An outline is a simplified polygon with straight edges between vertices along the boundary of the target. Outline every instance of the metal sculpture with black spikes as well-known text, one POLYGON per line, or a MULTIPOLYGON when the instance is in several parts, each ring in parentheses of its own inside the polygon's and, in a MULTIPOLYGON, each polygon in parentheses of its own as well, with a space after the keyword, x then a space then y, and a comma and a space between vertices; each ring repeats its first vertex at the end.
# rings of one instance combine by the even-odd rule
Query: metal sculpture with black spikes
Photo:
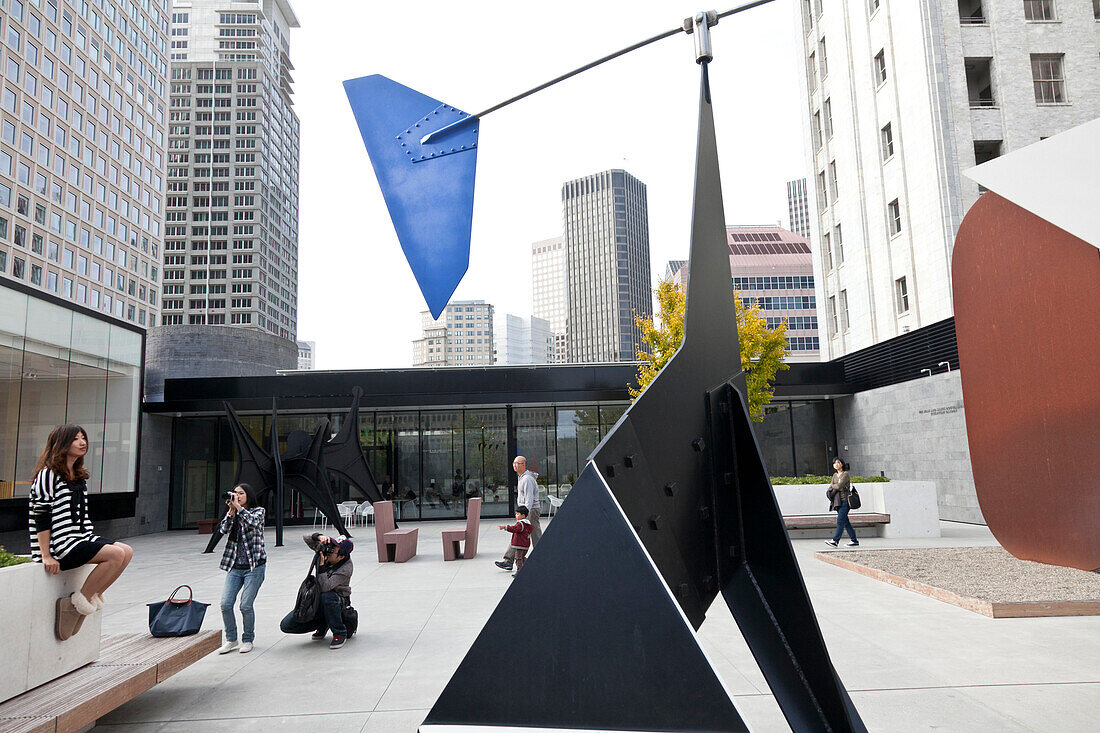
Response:
MULTIPOLYGON (((277 401, 273 398, 270 437, 271 452, 264 450, 244 427, 235 411, 227 401, 223 403, 238 457, 234 485, 246 482, 255 488, 258 498, 263 502, 273 493, 272 510, 275 516, 276 546, 283 546, 283 519, 287 488, 295 490, 312 502, 340 534, 350 536, 335 500, 328 475, 329 471, 337 473, 364 494, 371 503, 382 499, 358 439, 358 404, 363 391, 356 386, 348 416, 339 432, 330 438, 330 421, 324 417, 312 435, 300 430, 291 431, 286 440, 286 452, 282 453, 279 447, 277 401)), ((223 536, 216 528, 204 552, 211 553, 223 536)))

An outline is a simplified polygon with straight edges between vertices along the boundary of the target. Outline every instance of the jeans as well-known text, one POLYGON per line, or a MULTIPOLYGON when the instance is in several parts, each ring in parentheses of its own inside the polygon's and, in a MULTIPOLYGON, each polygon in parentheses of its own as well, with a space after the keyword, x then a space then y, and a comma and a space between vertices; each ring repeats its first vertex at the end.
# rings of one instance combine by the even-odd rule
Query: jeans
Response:
POLYGON ((255 637, 255 616, 253 604, 265 577, 266 565, 261 565, 250 571, 235 569, 228 571, 222 594, 221 607, 226 641, 232 642, 237 640, 237 630, 233 607, 240 593, 240 608, 243 621, 243 634, 241 638, 243 642, 253 642, 255 637))
POLYGON ((833 538, 834 543, 839 542, 845 529, 851 542, 858 542, 852 525, 848 517, 850 509, 849 503, 842 499, 837 516, 837 527, 836 532, 833 538))
POLYGON ((293 610, 280 622, 280 628, 283 633, 296 634, 311 632, 322 633, 331 628, 334 637, 346 637, 347 633, 343 618, 344 599, 338 594, 332 591, 321 593, 317 616, 309 622, 302 623, 295 621, 293 610))

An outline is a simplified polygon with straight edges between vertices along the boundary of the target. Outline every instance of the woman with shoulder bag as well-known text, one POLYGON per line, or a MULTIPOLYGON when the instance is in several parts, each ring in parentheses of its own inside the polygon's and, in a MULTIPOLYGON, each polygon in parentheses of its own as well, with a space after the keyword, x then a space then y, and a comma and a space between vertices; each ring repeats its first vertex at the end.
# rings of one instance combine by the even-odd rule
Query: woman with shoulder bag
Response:
POLYGON ((89 518, 86 482, 90 475, 83 462, 90 447, 86 431, 78 425, 63 425, 55 428, 48 437, 46 445, 36 464, 34 477, 29 497, 29 529, 32 560, 42 563, 46 572, 52 575, 91 563, 96 565, 78 591, 57 600, 55 633, 62 642, 79 632, 85 617, 102 608, 105 602, 102 594, 116 581, 132 559, 133 551, 128 545, 94 535, 89 518))
POLYGON ((221 602, 226 641, 217 653, 225 654, 238 649, 236 622, 233 609, 239 594, 241 613, 244 627, 238 652, 247 653, 252 652, 255 633, 255 616, 253 604, 265 577, 267 559, 264 538, 265 509, 259 505, 255 491, 250 485, 241 483, 226 495, 227 513, 220 523, 218 530, 228 537, 219 567, 227 572, 221 602))
POLYGON ((848 546, 854 547, 859 545, 852 525, 848 516, 851 508, 850 501, 852 491, 850 474, 845 468, 843 461, 839 457, 834 460, 833 464, 835 471, 827 495, 830 500, 830 509, 837 512, 837 527, 834 537, 830 540, 826 540, 826 544, 837 548, 844 531, 847 531, 849 539, 848 546))

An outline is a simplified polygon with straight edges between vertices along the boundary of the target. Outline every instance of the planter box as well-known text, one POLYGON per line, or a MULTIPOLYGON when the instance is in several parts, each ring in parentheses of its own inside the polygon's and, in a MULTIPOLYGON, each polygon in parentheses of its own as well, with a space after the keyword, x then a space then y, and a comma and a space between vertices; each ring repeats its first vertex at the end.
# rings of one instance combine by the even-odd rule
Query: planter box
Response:
POLYGON ((0 568, 0 703, 96 660, 99 656, 102 614, 98 612, 87 618, 78 634, 63 643, 55 635, 56 599, 79 589, 93 566, 88 566, 50 576, 39 562, 0 568))
MULTIPOLYGON (((880 536, 887 538, 928 538, 940 536, 937 496, 935 482, 925 481, 891 481, 871 483, 857 483, 852 485, 859 491, 862 502, 861 508, 852 512, 852 517, 864 513, 884 513, 890 515, 891 523, 880 526, 880 536)), ((785 516, 823 514, 829 513, 826 495, 829 484, 806 484, 802 485, 779 485, 773 487, 781 512, 785 516)))

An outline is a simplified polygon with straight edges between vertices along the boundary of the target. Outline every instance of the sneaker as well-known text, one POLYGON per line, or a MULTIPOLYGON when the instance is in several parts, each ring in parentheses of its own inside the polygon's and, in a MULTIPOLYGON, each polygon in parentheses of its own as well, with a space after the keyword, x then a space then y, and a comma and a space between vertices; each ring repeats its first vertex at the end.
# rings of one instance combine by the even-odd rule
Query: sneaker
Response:
POLYGON ((857 541, 852 541, 847 543, 848 548, 849 547, 855 547, 859 546, 859 542, 857 541))
POLYGON ((226 654, 235 650, 239 647, 238 641, 226 641, 218 651, 218 654, 226 654))
POLYGON ((327 630, 323 631, 317 631, 311 635, 311 640, 315 641, 319 641, 325 639, 327 635, 327 630))
POLYGON ((344 646, 346 639, 342 636, 334 636, 329 646, 330 650, 338 649, 344 646))
POLYGON ((837 541, 831 540, 832 539, 828 540, 825 540, 825 544, 826 544, 832 547, 836 548, 839 546, 837 541))
POLYGON ((249 653, 253 650, 254 646, 252 642, 244 642, 239 649, 239 653, 244 654, 249 653))
POLYGON ((513 564, 506 561, 496 561, 495 564, 497 567, 510 572, 513 568, 513 564))

